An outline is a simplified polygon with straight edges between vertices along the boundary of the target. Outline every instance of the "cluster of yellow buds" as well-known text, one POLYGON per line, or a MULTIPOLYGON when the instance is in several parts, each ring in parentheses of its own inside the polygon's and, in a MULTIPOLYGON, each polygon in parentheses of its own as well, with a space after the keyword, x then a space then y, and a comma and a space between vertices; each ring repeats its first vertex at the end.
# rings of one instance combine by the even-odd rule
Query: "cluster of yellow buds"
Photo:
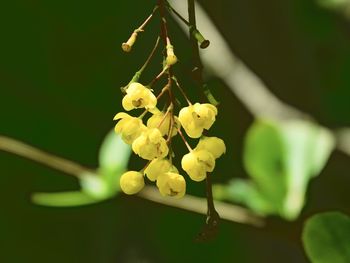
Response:
POLYGON ((147 126, 142 123, 143 114, 139 117, 134 117, 124 112, 118 113, 114 119, 118 121, 115 127, 115 132, 119 134, 126 143, 131 145, 133 152, 142 158, 149 161, 145 168, 140 171, 128 171, 121 176, 120 182, 121 190, 127 194, 136 194, 145 186, 144 177, 145 175, 150 181, 155 182, 161 194, 165 196, 181 197, 184 196, 186 189, 186 182, 183 176, 179 174, 178 170, 172 163, 171 153, 168 146, 171 138, 180 132, 182 126, 189 137, 194 138, 202 137, 194 150, 190 149, 189 153, 183 156, 181 163, 183 169, 193 181, 201 181, 205 179, 207 172, 212 172, 215 166, 215 160, 221 156, 226 150, 223 140, 216 137, 206 137, 202 135, 204 129, 208 130, 214 123, 217 113, 217 108, 210 104, 203 104, 197 103, 181 109, 178 117, 171 114, 169 112, 165 113, 156 108, 157 100, 152 91, 140 83, 131 83, 127 89, 122 102, 123 108, 127 111, 138 108, 143 108, 147 111, 153 114, 147 121, 147 126))
POLYGON ((204 130, 209 130, 215 121, 218 113, 216 106, 209 103, 198 103, 192 104, 178 82, 171 69, 178 61, 169 37, 164 12, 165 8, 164 1, 159 1, 160 5, 155 8, 152 13, 139 28, 135 30, 127 42, 123 43, 122 48, 125 52, 130 52, 136 40, 138 33, 143 32, 146 25, 159 7, 161 18, 161 34, 165 47, 163 62, 163 69, 149 85, 139 84, 139 77, 151 59, 159 43, 160 37, 158 37, 155 47, 143 67, 137 72, 132 80, 123 90, 125 95, 121 102, 124 110, 128 112, 137 109, 145 109, 139 117, 132 116, 125 112, 119 112, 114 118, 117 122, 115 132, 120 135, 124 142, 130 145, 134 153, 143 159, 148 161, 143 169, 139 171, 129 171, 123 174, 120 179, 121 190, 127 194, 135 194, 142 190, 145 185, 145 177, 151 182, 155 182, 161 195, 179 198, 184 197, 186 190, 186 180, 173 163, 174 153, 172 147, 172 138, 179 134, 189 151, 181 160, 181 167, 193 181, 202 181, 206 179, 208 172, 214 171, 216 159, 227 151, 223 140, 216 137, 207 137, 203 135, 204 130), (172 86, 178 87, 184 96, 189 106, 181 108, 177 117, 174 113, 176 102, 172 90, 172 86), (158 96, 154 96, 153 85, 164 76, 168 76, 168 81, 158 96), (170 94, 166 111, 162 111, 157 108, 158 99, 166 93, 170 94), (197 145, 193 150, 185 138, 182 128, 190 138, 200 139, 197 145), (147 113, 153 114, 144 124, 143 120, 147 113))

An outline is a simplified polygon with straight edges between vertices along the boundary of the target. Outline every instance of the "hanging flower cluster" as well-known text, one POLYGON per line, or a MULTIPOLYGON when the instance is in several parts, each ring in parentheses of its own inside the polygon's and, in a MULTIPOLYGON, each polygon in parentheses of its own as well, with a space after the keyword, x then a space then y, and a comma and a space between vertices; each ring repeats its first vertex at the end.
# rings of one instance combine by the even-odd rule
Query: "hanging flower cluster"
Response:
POLYGON ((179 134, 190 152, 182 157, 181 164, 182 168, 192 180, 197 182, 205 180, 208 172, 214 171, 216 159, 227 151, 223 140, 216 137, 207 137, 203 135, 204 130, 209 130, 215 121, 218 113, 217 107, 209 103, 198 103, 192 104, 173 73, 172 68, 178 61, 168 35, 166 21, 163 8, 157 6, 152 13, 140 27, 134 31, 130 38, 122 47, 125 52, 130 52, 136 40, 138 33, 142 32, 145 26, 159 8, 161 16, 161 37, 158 37, 155 47, 144 65, 135 75, 129 84, 122 89, 125 93, 122 103, 124 110, 129 112, 138 109, 143 109, 143 113, 139 117, 132 116, 125 112, 119 112, 113 119, 118 122, 115 127, 115 132, 120 135, 124 142, 130 145, 134 153, 143 159, 148 161, 143 169, 139 171, 129 171, 123 174, 120 179, 120 185, 123 192, 130 195, 138 193, 145 185, 145 176, 150 182, 155 182, 161 195, 179 198, 184 197, 186 190, 186 180, 173 163, 174 155, 172 145, 173 138, 179 134), (144 85, 139 82, 139 78, 153 56, 159 44, 160 38, 164 40, 165 48, 162 71, 148 85, 144 85), (178 104, 174 97, 173 89, 174 85, 181 90, 189 106, 181 108, 176 116, 175 111, 178 104), (154 94, 153 85, 164 77, 167 77, 167 83, 156 97, 154 94), (197 145, 193 150, 185 138, 182 128, 190 138, 200 138, 197 145), (163 110, 158 109, 159 100, 164 94, 168 94, 169 98, 163 110), (145 122, 144 119, 147 114, 152 114, 145 122))

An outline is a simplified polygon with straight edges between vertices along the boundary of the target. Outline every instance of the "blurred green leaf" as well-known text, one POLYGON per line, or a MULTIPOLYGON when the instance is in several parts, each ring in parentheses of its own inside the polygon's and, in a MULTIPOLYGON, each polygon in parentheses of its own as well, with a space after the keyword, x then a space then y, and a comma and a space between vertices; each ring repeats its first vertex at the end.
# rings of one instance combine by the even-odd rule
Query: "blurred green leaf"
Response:
POLYGON ((231 181, 226 187, 226 191, 221 189, 221 197, 233 201, 243 203, 257 213, 265 215, 276 214, 290 220, 295 219, 299 214, 304 204, 307 187, 309 180, 314 176, 319 174, 325 165, 334 147, 334 139, 330 132, 323 128, 317 125, 307 121, 287 121, 281 122, 261 120, 255 122, 249 130, 246 137, 243 157, 245 167, 252 180, 247 182, 240 180, 231 181))
POLYGON ((112 129, 107 135, 101 145, 99 152, 99 163, 100 167, 105 169, 112 170, 126 169, 130 157, 131 151, 131 147, 124 142, 119 135, 117 135, 112 129))
POLYGON ((319 129, 317 134, 318 135, 314 137, 314 142, 313 155, 312 153, 310 164, 311 162, 311 176, 317 176, 321 171, 325 165, 330 156, 331 153, 335 147, 335 140, 333 136, 328 130, 324 129, 319 129))
POLYGON ((120 191, 119 180, 120 177, 127 167, 131 152, 130 146, 123 142, 120 136, 116 135, 114 131, 110 131, 105 138, 99 150, 99 160, 100 166, 97 171, 97 174, 88 172, 83 173, 79 177, 81 187, 81 191, 53 193, 35 193, 32 198, 33 202, 40 205, 60 207, 69 206, 78 206, 96 203, 112 197, 120 191))
POLYGON ((346 263, 350 262, 350 218, 342 213, 336 212, 328 212, 320 214, 314 216, 307 221, 303 230, 303 241, 305 250, 310 260, 314 263, 346 263))
MULTIPOLYGON (((249 130, 246 136, 245 145, 243 156, 244 165, 248 173, 252 178, 255 186, 251 186, 258 189, 254 190, 260 193, 260 195, 255 194, 251 196, 252 190, 251 188, 247 193, 251 195, 244 197, 246 204, 259 202, 256 200, 248 201, 252 198, 262 198, 264 203, 265 202, 269 203, 273 210, 278 213, 282 213, 283 209, 283 203, 287 191, 286 178, 284 175, 283 164, 283 157, 285 150, 283 143, 283 139, 278 127, 275 123, 264 121, 258 121, 249 130), (277 184, 280 187, 276 187, 277 184)), ((256 211, 264 214, 268 214, 271 208, 266 209, 268 210, 256 211)), ((241 199, 244 192, 241 191, 240 195, 241 199)))
POLYGON ((274 209, 270 204, 270 203, 265 200, 261 194, 254 185, 252 181, 241 179, 232 179, 227 185, 219 184, 213 185, 213 191, 215 199, 222 200, 232 200, 236 202, 244 204, 247 206, 257 214, 262 215, 269 214, 273 213, 274 209))
POLYGON ((98 199, 96 199, 92 197, 85 193, 78 191, 71 191, 71 192, 49 193, 36 193, 32 195, 32 200, 35 204, 44 206, 57 207, 69 207, 87 205, 95 203, 101 201, 98 199))
POLYGON ((286 149, 283 162, 284 164, 284 172, 286 177, 287 189, 286 197, 284 201, 284 212, 282 215, 289 219, 293 219, 298 216, 304 204, 307 187, 310 179, 319 174, 325 165, 335 145, 334 139, 330 132, 319 126, 310 122, 304 121, 290 121, 283 123, 280 127, 281 133, 283 137, 283 141, 286 149))
POLYGON ((121 176, 127 168, 131 153, 131 147, 123 141, 120 135, 117 135, 112 129, 107 135, 101 145, 99 152, 99 166, 98 173, 100 174, 106 185, 108 193, 113 195, 119 192, 120 190, 119 180, 121 176))
POLYGON ((82 190, 84 193, 94 198, 101 199, 105 199, 112 196, 113 194, 108 186, 108 184, 104 178, 95 174, 85 173, 80 176, 79 179, 82 190))

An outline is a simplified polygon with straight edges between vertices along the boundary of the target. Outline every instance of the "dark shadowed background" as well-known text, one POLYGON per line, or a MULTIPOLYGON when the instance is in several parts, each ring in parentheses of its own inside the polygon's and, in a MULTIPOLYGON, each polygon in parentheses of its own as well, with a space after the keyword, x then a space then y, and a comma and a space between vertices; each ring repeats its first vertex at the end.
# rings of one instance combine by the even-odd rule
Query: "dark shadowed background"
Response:
MULTIPOLYGON (((349 213, 350 158, 339 152, 335 152, 321 175, 312 181, 306 205, 300 218, 293 224, 277 218, 269 218, 264 229, 222 221, 218 238, 205 244, 192 242, 204 223, 204 216, 152 203, 136 197, 119 196, 111 200, 95 205, 77 208, 45 208, 30 203, 30 193, 41 191, 58 191, 78 188, 77 180, 69 176, 15 156, 0 151, 0 208, 0 263, 114 262, 307 262, 299 239, 304 220, 318 211, 339 210, 349 213)), ((119 88, 127 83, 146 58, 158 32, 158 22, 154 20, 138 40, 133 53, 124 54, 119 46, 151 11, 156 1, 127 1, 107 0, 95 2, 77 1, 12 0, 2 3, 0 14, 0 134, 9 136, 93 168, 97 166, 97 150, 104 136, 113 126, 112 118, 121 108, 122 95, 119 88)), ((270 1, 250 0, 220 0, 216 1, 200 1, 220 29, 234 52, 258 75, 279 98, 310 114, 327 127, 336 128, 350 125, 350 23, 340 15, 320 7, 312 0, 274 0, 270 1)), ((233 177, 246 177, 241 157, 243 136, 254 118, 219 79, 209 79, 212 90, 221 102, 221 112, 212 132, 226 140, 228 152, 218 163, 213 178, 214 182, 224 182, 233 177)), ((170 33, 181 62, 175 69, 193 98, 199 94, 189 77, 190 50, 186 37, 175 23, 170 22, 170 33)), ((204 197, 205 183, 189 183, 187 192, 204 197)), ((159 64, 155 61, 143 78, 147 82, 159 71, 159 64)))

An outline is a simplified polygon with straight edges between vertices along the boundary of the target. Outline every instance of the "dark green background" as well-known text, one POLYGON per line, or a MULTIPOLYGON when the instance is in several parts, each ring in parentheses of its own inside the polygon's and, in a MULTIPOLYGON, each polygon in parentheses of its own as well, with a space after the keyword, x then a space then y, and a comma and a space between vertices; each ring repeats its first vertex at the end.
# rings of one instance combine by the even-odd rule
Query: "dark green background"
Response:
MULTIPOLYGON (((133 52, 127 55, 121 52, 120 45, 152 9, 155 1, 75 1, 13 0, 0 4, 0 134, 22 140, 40 148, 91 167, 97 167, 97 149, 103 137, 113 126, 112 118, 121 108, 121 95, 119 87, 126 84, 145 59, 154 42, 158 29, 158 22, 154 20, 139 39, 133 52)), ((330 162, 320 176, 313 181, 309 190, 307 204, 300 219, 292 224, 276 218, 269 218, 267 227, 263 229, 222 221, 220 234, 216 240, 203 244, 194 243, 192 239, 204 224, 204 216, 158 205, 133 197, 121 196, 100 204, 86 207, 66 209, 43 208, 30 204, 30 194, 39 191, 77 190, 78 183, 69 176, 0 151, 0 208, 0 262, 10 263, 43 262, 96 262, 100 263, 121 262, 307 262, 300 241, 302 222, 315 212, 338 209, 349 213, 349 158, 338 152, 332 155, 330 162)), ((324 125, 334 128, 350 125, 350 24, 345 18, 319 7, 312 0, 273 0, 269 1, 251 0, 222 0, 218 1, 201 1, 226 38, 234 52, 283 100, 311 114, 324 125)), ((230 178, 246 176, 242 166, 241 156, 243 136, 253 119, 242 105, 218 79, 210 79, 210 83, 214 92, 222 103, 220 116, 211 134, 225 138, 229 152, 217 164, 214 182, 224 182, 230 178)), ((177 74, 194 99, 199 93, 189 78, 190 51, 186 38, 174 23, 170 23, 170 33, 181 61, 177 67, 177 74)), ((188 193, 204 195, 204 184, 189 183, 188 193)), ((143 79, 146 83, 159 71, 160 64, 155 61, 143 79)), ((183 153, 182 145, 178 150, 183 153)))

